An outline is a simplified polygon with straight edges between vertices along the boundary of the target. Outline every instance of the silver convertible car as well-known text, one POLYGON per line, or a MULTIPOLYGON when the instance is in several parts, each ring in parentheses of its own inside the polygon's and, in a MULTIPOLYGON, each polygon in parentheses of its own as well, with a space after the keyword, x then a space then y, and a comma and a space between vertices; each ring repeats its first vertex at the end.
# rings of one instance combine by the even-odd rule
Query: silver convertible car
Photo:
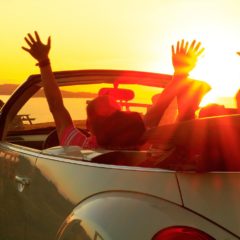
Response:
MULTIPOLYGON (((146 135, 147 142, 142 149, 98 149, 94 150, 82 149, 77 146, 59 146, 53 119, 47 105, 41 83, 40 75, 32 75, 19 87, 14 92, 1 109, 0 118, 0 239, 7 240, 174 240, 235 240, 240 238, 240 115, 236 114, 213 117, 206 117, 175 124, 177 110, 175 101, 170 105, 158 127, 149 131, 146 135)), ((80 70, 54 73, 60 87, 65 104, 78 128, 86 134, 86 106, 90 100, 100 94, 113 94, 118 100, 123 111, 136 111, 144 114, 157 96, 171 79, 171 75, 132 71, 110 70, 80 70)))

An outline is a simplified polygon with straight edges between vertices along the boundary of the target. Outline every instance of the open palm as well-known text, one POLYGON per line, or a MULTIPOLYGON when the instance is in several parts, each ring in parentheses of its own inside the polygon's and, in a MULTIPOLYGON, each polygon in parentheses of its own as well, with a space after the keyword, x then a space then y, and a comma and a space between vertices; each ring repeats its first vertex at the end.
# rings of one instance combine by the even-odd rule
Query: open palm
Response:
POLYGON ((48 40, 46 45, 42 43, 39 36, 37 32, 35 30, 35 40, 34 37, 30 34, 28 34, 27 37, 24 38, 26 42, 30 48, 22 47, 22 49, 23 49, 31 54, 35 59, 39 61, 39 62, 44 60, 48 58, 48 55, 50 50, 51 44, 51 40, 49 36, 48 39, 48 40))

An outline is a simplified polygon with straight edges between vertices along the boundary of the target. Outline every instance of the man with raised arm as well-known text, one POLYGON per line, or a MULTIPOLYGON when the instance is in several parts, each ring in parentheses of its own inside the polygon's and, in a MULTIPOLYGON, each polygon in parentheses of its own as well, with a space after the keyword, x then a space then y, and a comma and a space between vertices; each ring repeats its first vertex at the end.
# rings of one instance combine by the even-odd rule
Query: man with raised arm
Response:
MULTIPOLYGON (((87 109, 87 126, 92 134, 90 137, 87 137, 74 126, 72 119, 68 111, 64 105, 61 93, 51 68, 49 57, 49 53, 51 45, 51 40, 49 36, 47 44, 43 44, 36 30, 33 37, 30 33, 24 38, 29 48, 21 47, 29 53, 38 61, 37 65, 40 69, 43 87, 49 107, 55 122, 59 140, 61 145, 76 145, 87 148, 107 147, 112 144, 112 146, 119 145, 125 147, 139 142, 146 129, 157 126, 164 112, 174 97, 179 96, 189 87, 189 80, 187 80, 188 74, 196 65, 197 59, 203 51, 200 42, 193 41, 190 45, 183 40, 177 43, 176 48, 172 47, 172 58, 174 70, 173 80, 167 86, 159 97, 156 103, 148 111, 142 120, 139 114, 135 113, 128 113, 120 111, 118 104, 107 96, 97 97, 88 104, 87 109), (118 123, 117 127, 112 125, 113 122, 118 123), (103 112, 99 106, 102 106, 103 112)), ((187 105, 192 104, 188 102, 187 105)))
POLYGON ((197 110, 203 96, 210 90, 210 86, 204 82, 198 81, 189 80, 188 77, 190 72, 195 68, 198 58, 204 50, 204 48, 201 48, 201 43, 194 40, 190 43, 183 40, 182 41, 178 41, 176 47, 172 46, 172 62, 174 70, 173 79, 166 87, 160 95, 157 101, 149 110, 146 115, 144 119, 146 126, 153 127, 157 126, 166 109, 172 100, 177 96, 178 108, 178 121, 189 120, 195 118, 195 111, 197 110))

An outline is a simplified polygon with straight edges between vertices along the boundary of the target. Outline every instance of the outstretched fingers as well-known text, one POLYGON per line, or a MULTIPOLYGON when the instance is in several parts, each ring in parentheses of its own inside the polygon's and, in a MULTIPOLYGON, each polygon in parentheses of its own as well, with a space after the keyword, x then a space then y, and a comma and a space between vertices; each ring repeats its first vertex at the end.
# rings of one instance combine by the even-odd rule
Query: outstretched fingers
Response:
POLYGON ((34 44, 36 41, 35 40, 29 32, 27 35, 31 43, 34 44))
POLYGON ((193 40, 189 48, 188 53, 190 55, 195 55, 197 57, 201 55, 205 49, 203 48, 201 48, 201 42, 196 42, 196 40, 193 40))
POLYGON ((196 52, 198 51, 201 45, 201 41, 200 43, 199 41, 194 49, 196 52))
POLYGON ((177 43, 176 52, 177 54, 180 50, 180 42, 179 41, 177 43))
POLYGON ((32 46, 32 42, 26 37, 24 37, 24 39, 29 46, 30 48, 32 46))
POLYGON ((47 45, 50 50, 51 44, 51 37, 49 36, 47 41, 47 45))
POLYGON ((173 44, 172 47, 172 55, 174 55, 178 54, 182 52, 183 44, 184 44, 184 40, 180 41, 182 42, 178 41, 177 40, 177 44, 174 46, 173 44))
POLYGON ((30 49, 27 48, 22 46, 22 49, 30 53, 30 49))
POLYGON ((185 44, 184 48, 185 50, 185 54, 187 52, 189 43, 188 40, 185 44))
POLYGON ((182 38, 180 49, 182 50, 184 47, 184 40, 182 38))
POLYGON ((185 44, 184 39, 182 39, 180 47, 180 51, 179 51, 181 54, 185 54, 186 52, 185 44))
POLYGON ((196 55, 198 56, 196 57, 198 57, 204 52, 205 48, 201 48, 196 55))
POLYGON ((176 73, 184 73, 189 74, 189 73, 195 66, 197 62, 198 57, 201 55, 204 50, 201 45, 201 42, 197 42, 196 40, 189 42, 183 39, 179 41, 178 41, 174 48, 173 44, 172 47, 172 61, 174 69, 176 73))
POLYGON ((175 55, 176 54, 174 45, 171 46, 172 50, 172 55, 175 55))
POLYGON ((173 44, 172 47, 172 54, 182 54, 184 55, 188 53, 186 52, 188 52, 190 48, 188 50, 189 43, 187 40, 186 43, 184 39, 180 40, 182 41, 177 41, 177 43, 175 49, 173 44))
POLYGON ((43 42, 42 44, 42 42, 39 35, 37 31, 35 31, 34 34, 32 34, 28 33, 26 37, 24 38, 28 46, 26 47, 22 47, 22 49, 26 51, 32 55, 36 60, 41 61, 48 58, 48 56, 50 49, 51 41, 50 37, 48 38, 46 46, 43 42))
POLYGON ((200 56, 204 50, 204 48, 200 48, 201 46, 201 42, 198 42, 195 48, 194 47, 194 51, 195 51, 197 56, 200 56))
POLYGON ((193 40, 189 48, 189 51, 192 51, 194 49, 196 42, 196 40, 193 40))
POLYGON ((41 41, 37 31, 34 31, 37 42, 40 42, 41 44, 41 41))

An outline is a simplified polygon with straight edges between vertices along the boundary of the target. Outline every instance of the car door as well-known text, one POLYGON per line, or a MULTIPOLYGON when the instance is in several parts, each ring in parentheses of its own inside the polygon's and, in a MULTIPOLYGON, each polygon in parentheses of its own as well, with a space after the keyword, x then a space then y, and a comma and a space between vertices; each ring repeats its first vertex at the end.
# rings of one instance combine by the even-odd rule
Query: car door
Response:
MULTIPOLYGON (((32 96, 34 91, 30 89, 19 89, 20 95, 12 95, 9 100, 3 108, 0 117, 0 193, 0 239, 12 239, 16 240, 29 239, 31 232, 31 226, 35 226, 39 211, 35 195, 40 190, 36 188, 35 168, 36 160, 41 150, 42 145, 47 135, 54 125, 45 98, 38 98, 38 93, 32 96), (41 123, 46 121, 49 124, 41 123), (42 116, 42 122, 40 120, 42 116)), ((31 239, 38 239, 37 236, 31 239)))
POLYGON ((34 206, 32 202, 32 197, 34 193, 31 185, 33 177, 34 171, 34 167, 38 152, 39 151, 27 148, 5 142, 1 142, 0 145, 0 215, 0 233, 1 239, 27 239, 28 231, 28 226, 31 222, 32 211, 34 210, 34 206))

